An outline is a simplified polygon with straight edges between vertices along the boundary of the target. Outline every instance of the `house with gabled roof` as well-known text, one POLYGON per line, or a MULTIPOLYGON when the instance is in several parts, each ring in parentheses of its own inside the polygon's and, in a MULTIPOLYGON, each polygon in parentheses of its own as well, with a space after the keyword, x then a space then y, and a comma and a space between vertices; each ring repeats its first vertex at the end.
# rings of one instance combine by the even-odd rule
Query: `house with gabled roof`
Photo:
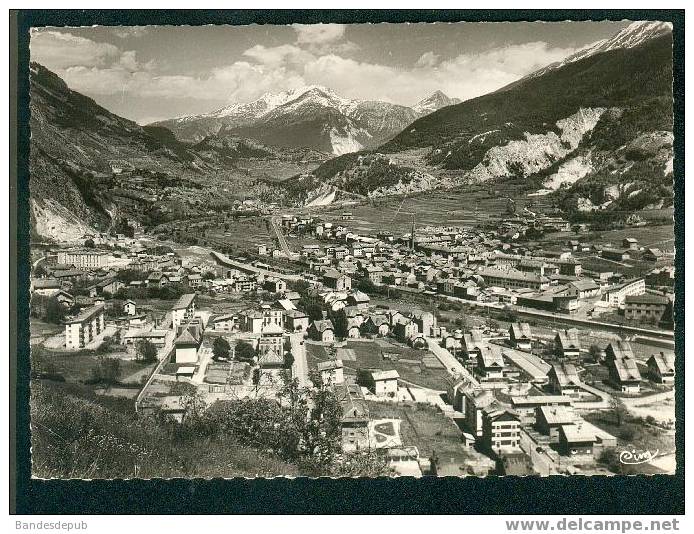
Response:
POLYGON ((311 339, 322 342, 331 343, 335 341, 334 326, 331 320, 327 319, 313 321, 308 328, 308 334, 311 339))
POLYGON ((592 278, 581 278, 581 279, 569 282, 567 285, 569 289, 569 293, 574 295, 581 299, 589 298, 597 296, 600 294, 600 286, 592 278))
POLYGON ((132 316, 136 315, 136 302, 131 299, 129 299, 124 302, 123 307, 123 314, 128 315, 132 316))
POLYGON ((395 397, 398 392, 398 387, 399 373, 395 370, 366 369, 359 371, 360 381, 373 392, 376 396, 383 397, 395 397))
POLYGON ((665 257, 665 253, 661 249, 657 248, 647 248, 645 252, 642 255, 642 259, 646 261, 656 262, 661 260, 665 257))
POLYGON ((341 424, 342 434, 342 445, 343 451, 349 452, 362 449, 367 449, 369 446, 369 434, 368 430, 369 418, 369 411, 368 406, 365 401, 360 387, 355 384, 349 384, 344 381, 342 385, 337 385, 334 389, 337 399, 340 403, 342 410, 341 424))
POLYGON ((436 317, 430 312, 416 311, 412 313, 412 320, 417 324, 418 330, 423 336, 428 337, 432 336, 433 331, 437 324, 436 317))
POLYGON ((635 358, 631 357, 621 357, 609 360, 607 364, 611 380, 615 386, 619 388, 622 392, 629 393, 638 393, 640 390, 640 383, 642 378, 635 358))
POLYGON ((387 336, 390 332, 390 325, 388 317, 385 315, 371 315, 363 322, 360 328, 363 335, 368 335, 387 336))
POLYGON ((414 335, 418 333, 418 328, 416 323, 404 317, 404 320, 400 320, 395 324, 393 328, 393 332, 397 340, 403 343, 407 343, 410 338, 414 335))
POLYGON ((464 399, 462 408, 465 415, 464 422, 467 429, 470 432, 477 438, 481 437, 483 433, 483 410, 490 406, 499 404, 490 390, 485 390, 472 386, 465 389, 463 395, 464 399))
POLYGON ((483 338, 482 330, 477 329, 473 329, 468 333, 464 333, 461 340, 461 346, 464 353, 469 360, 475 360, 480 356, 483 349, 487 346, 487 342, 483 338))
POLYGON ((349 291, 351 288, 351 278, 348 276, 334 269, 327 269, 323 275, 323 284, 330 288, 337 291, 349 291))
POLYGON ((553 364, 547 375, 550 390, 555 394, 573 397, 580 397, 581 391, 581 381, 576 366, 570 363, 559 363, 553 364))
POLYGON ((370 298, 367 294, 359 290, 355 290, 347 296, 347 304, 350 306, 355 306, 361 309, 368 307, 370 302, 370 298))
POLYGON ((357 317, 348 317, 347 320, 347 331, 346 329, 347 338, 357 339, 361 337, 360 327, 363 322, 357 317))
POLYGON ((338 359, 334 360, 330 360, 319 362, 316 367, 321 376, 321 381, 324 386, 340 385, 340 384, 344 383, 344 376, 343 372, 344 366, 342 360, 338 359))
POLYGON ((605 350, 605 361, 608 362, 615 359, 621 358, 628 357, 633 359, 635 356, 632 348, 629 342, 622 340, 618 340, 616 341, 610 342, 605 350))
POLYGON ((510 340, 513 347, 519 350, 528 351, 532 350, 532 335, 530 325, 524 322, 510 324, 509 332, 510 340))
POLYGON ((60 280, 47 278, 48 279, 42 279, 32 280, 31 285, 32 292, 45 296, 50 296, 58 292, 62 287, 60 280))
POLYGON ((574 360, 579 358, 581 346, 577 329, 563 329, 558 331, 554 339, 556 354, 561 358, 574 360))
POLYGON ((287 330, 297 332, 304 332, 308 330, 310 323, 308 315, 300 310, 289 310, 285 312, 284 317, 285 326, 287 330))
POLYGON ((239 316, 236 314, 221 314, 213 316, 209 321, 208 325, 209 324, 213 330, 218 331, 231 332, 235 330, 238 330, 240 322, 239 321, 239 316))
POLYGON ((280 369, 284 367, 284 358, 281 347, 269 346, 262 350, 260 350, 263 344, 259 342, 263 339, 259 340, 258 365, 263 369, 280 369))
POLYGON ((418 332, 411 335, 408 340, 408 344, 414 348, 420 350, 425 349, 429 346, 423 334, 418 332))
POLYGON ((660 353, 652 355, 647 361, 649 372, 649 376, 652 381, 663 384, 673 385, 675 380, 675 354, 667 354, 661 351, 660 353))
POLYGON ((169 276, 159 271, 150 273, 147 279, 147 287, 154 287, 161 288, 165 286, 169 283, 169 276))
POLYGON ((536 411, 536 421, 535 425, 538 431, 550 437, 550 443, 558 443, 559 439, 559 431, 562 425, 568 425, 573 424, 578 419, 571 407, 563 406, 539 406, 536 411))
POLYGON ((481 348, 480 353, 477 358, 477 363, 476 370, 481 377, 486 380, 500 380, 504 378, 505 362, 500 348, 494 345, 486 345, 481 348))
POLYGON ((644 293, 640 295, 630 295, 625 297, 624 302, 624 316, 627 320, 644 321, 661 321, 670 302, 668 298, 664 296, 651 293, 644 293))
POLYGON ((190 320, 194 317, 196 306, 196 298, 198 296, 194 293, 189 293, 181 296, 172 308, 172 321, 174 328, 190 320))
POLYGON ((198 351, 201 345, 202 340, 195 328, 184 327, 181 332, 175 340, 174 344, 175 348, 174 355, 172 359, 172 363, 197 363, 198 359, 198 351))
POLYGON ((593 449, 598 439, 591 426, 584 423, 582 420, 576 423, 561 425, 558 430, 558 449, 562 455, 571 457, 573 459, 587 458, 589 459, 593 458, 593 449))

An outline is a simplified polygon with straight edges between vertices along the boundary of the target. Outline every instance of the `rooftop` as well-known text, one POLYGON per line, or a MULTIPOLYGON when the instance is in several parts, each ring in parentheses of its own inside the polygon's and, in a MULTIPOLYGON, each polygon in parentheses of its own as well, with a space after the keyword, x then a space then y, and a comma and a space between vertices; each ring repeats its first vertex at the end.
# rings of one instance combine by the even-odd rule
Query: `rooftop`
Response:
POLYGON ((377 370, 379 371, 371 371, 371 376, 374 381, 383 380, 387 380, 398 379, 400 378, 399 373, 395 370, 389 370, 383 371, 377 370))
POLYGON ((539 409, 548 424, 572 424, 575 420, 575 416, 572 409, 566 406, 541 406, 539 409))
POLYGON ((645 293, 641 295, 632 295, 626 296, 624 300, 625 304, 645 304, 666 305, 669 303, 669 299, 662 295, 658 295, 650 293, 645 293))
POLYGON ((181 309, 187 309, 194 301, 196 297, 196 293, 191 293, 189 294, 185 294, 180 297, 177 302, 173 307, 174 310, 181 309))
POLYGON ((92 318, 95 314, 103 313, 104 309, 104 304, 100 304, 81 310, 79 314, 72 318, 65 319, 65 324, 70 324, 81 323, 86 321, 92 318))
POLYGON ((331 360, 319 362, 317 364, 317 369, 320 371, 338 369, 344 367, 342 360, 338 359, 336 360, 331 360))

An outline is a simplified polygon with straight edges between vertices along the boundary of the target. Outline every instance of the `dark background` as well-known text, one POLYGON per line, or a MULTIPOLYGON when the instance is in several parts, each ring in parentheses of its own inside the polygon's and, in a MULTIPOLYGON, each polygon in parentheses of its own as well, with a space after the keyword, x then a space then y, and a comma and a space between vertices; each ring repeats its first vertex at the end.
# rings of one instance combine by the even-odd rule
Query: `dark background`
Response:
POLYGON ((199 514, 206 513, 285 514, 289 513, 414 514, 684 514, 684 506, 684 36, 684 10, 303 10, 247 11, 190 10, 25 10, 10 12, 10 204, 10 473, 10 511, 19 514, 199 514), (673 23, 674 55, 675 240, 676 252, 676 363, 677 475, 616 477, 536 477, 349 479, 200 479, 92 481, 31 479, 29 412, 29 183, 28 164, 29 142, 29 30, 31 26, 229 24, 348 23, 375 22, 618 20, 665 20, 673 23))

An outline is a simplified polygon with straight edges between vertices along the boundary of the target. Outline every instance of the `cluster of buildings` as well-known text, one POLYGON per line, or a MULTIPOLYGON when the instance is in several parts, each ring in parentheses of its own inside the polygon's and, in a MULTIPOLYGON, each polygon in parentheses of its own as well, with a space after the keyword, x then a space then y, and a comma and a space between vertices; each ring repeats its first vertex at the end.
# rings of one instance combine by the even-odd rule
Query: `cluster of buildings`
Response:
MULTIPOLYGON (((106 328, 106 312, 111 304, 109 323, 121 329, 123 344, 135 348, 140 340, 150 340, 170 365, 175 380, 200 386, 212 396, 228 393, 230 387, 250 387, 255 369, 268 375, 300 367, 286 363, 292 343, 312 343, 329 348, 341 340, 389 338, 402 345, 433 352, 448 377, 446 416, 456 415, 462 422, 461 448, 479 451, 510 466, 516 457, 528 457, 535 470, 547 474, 580 465, 593 465, 604 449, 616 447, 617 439, 586 420, 581 413, 604 404, 611 393, 585 381, 586 344, 576 329, 557 329, 552 340, 539 340, 528 323, 512 323, 506 332, 447 330, 431 312, 404 311, 372 305, 367 287, 386 295, 389 288, 486 304, 514 305, 557 313, 575 314, 581 306, 621 312, 627 321, 660 323, 671 314, 672 272, 667 255, 656 249, 641 249, 635 239, 626 238, 620 247, 587 245, 571 239, 561 248, 527 247, 516 241, 526 230, 567 231, 568 223, 561 218, 525 215, 504 220, 495 231, 449 226, 415 228, 401 237, 384 230, 371 237, 349 230, 352 213, 344 212, 332 223, 310 216, 282 216, 280 224, 286 234, 314 237, 314 243, 303 245, 295 260, 298 272, 291 279, 309 282, 307 294, 288 289, 286 274, 261 261, 185 259, 131 242, 128 249, 69 248, 49 252, 42 261, 43 275, 32 279, 32 293, 56 298, 73 313, 64 320, 66 349, 82 349, 99 340, 106 328), (173 284, 186 290, 163 315, 145 312, 134 298, 125 298, 114 312, 111 297, 131 288, 164 288, 173 284), (261 293, 264 300, 248 298, 246 309, 215 314, 199 305, 200 293, 261 293), (619 265, 633 258, 655 264, 644 278, 586 270, 581 259, 591 256, 619 265), (230 342, 229 362, 212 358, 213 341, 221 336, 230 342), (252 361, 234 361, 240 343, 252 345, 252 361)), ((315 364, 321 387, 334 387, 342 408, 343 450, 349 451, 371 446, 374 432, 367 401, 400 403, 402 388, 410 388, 395 368, 360 368, 346 376, 344 358, 335 357, 315 364)), ((675 382, 674 356, 661 351, 643 362, 627 341, 612 341, 596 364, 603 367, 613 393, 638 394, 645 382, 669 386, 675 382)), ((417 451, 402 443, 388 448, 393 463, 408 464, 417 451)), ((282 255, 266 245, 258 244, 257 256, 282 255)))
MULTIPOLYGON (((319 242, 302 246, 298 262, 309 275, 321 279, 325 285, 336 290, 348 289, 353 280, 365 278, 377 285, 393 286, 412 291, 451 296, 480 303, 514 305, 557 313, 576 313, 583 304, 599 313, 617 311, 630 321, 671 322, 671 289, 673 282, 672 256, 653 248, 642 249, 634 238, 625 238, 620 249, 600 244, 586 244, 570 238, 562 247, 527 246, 508 239, 506 230, 521 220, 508 219, 501 222, 496 232, 462 227, 412 227, 411 233, 398 237, 384 230, 373 236, 361 235, 347 228, 351 218, 348 212, 334 222, 324 222, 313 217, 283 216, 282 225, 289 234, 311 235, 319 242), (645 277, 628 277, 613 271, 593 271, 583 268, 582 261, 585 257, 604 259, 620 267, 622 262, 633 258, 657 264, 645 277)), ((545 231, 564 231, 568 223, 558 218, 533 214, 532 225, 545 231)), ((527 226, 528 217, 522 219, 527 226)))
MULTIPOLYGON (((464 443, 486 451, 493 457, 523 454, 532 457, 534 466, 547 474, 560 471, 569 466, 593 466, 604 450, 617 446, 617 439, 584 419, 580 414, 593 409, 609 409, 607 387, 599 389, 582 381, 583 368, 580 360, 575 357, 581 349, 577 331, 559 331, 555 337, 556 357, 550 365, 536 355, 516 353, 531 350, 532 332, 526 324, 514 324, 509 329, 508 341, 504 344, 498 343, 498 336, 484 336, 479 330, 461 335, 461 350, 456 355, 467 370, 449 384, 448 397, 454 409, 463 415, 464 443), (524 389, 523 384, 533 386, 524 389)), ((629 343, 624 340, 607 344, 602 363, 609 372, 608 384, 619 394, 638 394, 644 379, 656 384, 671 386, 674 382, 674 354, 661 352, 653 355, 645 362, 637 359, 629 343)), ((450 345, 444 338, 442 345, 450 345)))

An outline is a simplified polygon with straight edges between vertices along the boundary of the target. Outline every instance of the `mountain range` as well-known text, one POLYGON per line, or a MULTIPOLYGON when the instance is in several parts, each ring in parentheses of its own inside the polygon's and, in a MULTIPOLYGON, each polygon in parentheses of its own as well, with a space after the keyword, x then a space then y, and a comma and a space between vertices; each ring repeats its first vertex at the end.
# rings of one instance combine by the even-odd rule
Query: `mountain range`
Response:
POLYGON ((60 239, 76 238, 96 228, 108 229, 118 215, 141 219, 154 211, 155 206, 164 204, 171 198, 179 206, 199 201, 201 186, 215 181, 217 176, 254 183, 250 162, 259 161, 265 166, 272 166, 274 174, 301 172, 327 159, 329 155, 305 148, 289 149, 265 145, 254 140, 227 136, 223 138, 209 137, 195 144, 180 142, 169 129, 158 126, 143 126, 113 114, 90 98, 70 89, 59 76, 37 63, 30 63, 30 199, 32 228, 38 236, 60 239))
POLYGON ((107 229, 122 214, 152 225, 161 218, 184 217, 243 194, 296 204, 326 203, 345 195, 355 198, 425 191, 429 189, 498 180, 522 181, 551 196, 553 204, 568 210, 634 210, 671 204, 673 154, 672 37, 668 24, 634 23, 614 36, 487 95, 459 103, 438 91, 412 107, 342 98, 329 88, 313 86, 265 96, 251 103, 231 105, 208 114, 164 121, 143 127, 109 112, 90 98, 70 89, 58 75, 33 62, 30 70, 31 122, 30 181, 32 229, 41 237, 60 239, 77 238, 93 228, 107 229))
POLYGON ((608 39, 602 39, 574 53, 561 61, 550 64, 499 90, 504 91, 530 78, 535 78, 574 62, 601 53, 613 50, 633 48, 642 44, 656 37, 671 34, 673 28, 671 23, 655 21, 637 21, 624 28, 608 39))
POLYGON ((266 93, 257 100, 247 103, 231 105, 209 113, 161 121, 152 124, 170 129, 178 139, 187 142, 198 142, 210 135, 253 138, 265 143, 287 147, 306 147, 338 155, 378 146, 391 138, 416 119, 437 110, 460 102, 438 91, 411 107, 379 101, 366 101, 343 98, 331 89, 315 84, 279 93, 266 93))
POLYGON ((563 62, 545 68, 498 91, 438 110, 415 121, 376 150, 345 155, 322 164, 311 176, 297 177, 288 187, 307 202, 326 197, 330 189, 373 196, 418 192, 433 188, 496 180, 524 180, 537 186, 538 194, 554 194, 554 204, 565 208, 589 211, 597 209, 636 209, 672 203, 673 119, 672 96, 672 36, 667 27, 656 23, 634 23, 603 43, 599 43, 563 62))

